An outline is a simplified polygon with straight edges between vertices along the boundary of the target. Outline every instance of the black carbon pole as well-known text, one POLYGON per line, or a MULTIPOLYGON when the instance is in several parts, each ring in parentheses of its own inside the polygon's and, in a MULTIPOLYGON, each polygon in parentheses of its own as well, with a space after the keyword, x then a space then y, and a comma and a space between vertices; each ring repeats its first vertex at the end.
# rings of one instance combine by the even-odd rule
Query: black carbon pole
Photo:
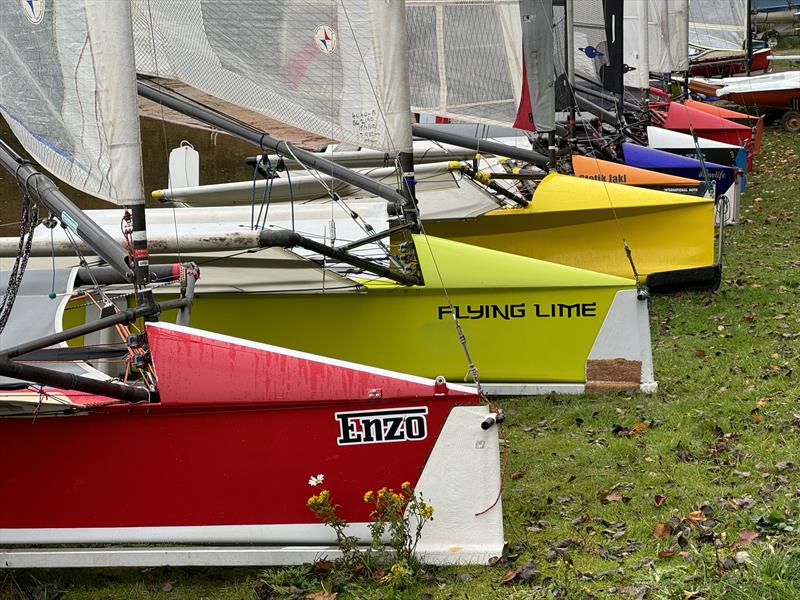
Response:
POLYGON ((235 136, 255 144, 262 149, 268 149, 284 157, 297 160, 305 165, 319 170, 337 179, 349 183, 399 206, 405 206, 404 197, 397 191, 372 179, 367 176, 337 164, 313 153, 277 139, 267 133, 240 122, 224 114, 154 88, 140 81, 138 81, 138 92, 141 96, 221 129, 235 136))
POLYGON ((411 129, 415 136, 474 150, 523 161, 543 167, 547 167, 549 163, 548 157, 534 151, 454 133, 440 129, 414 124, 411 129))
POLYGON ((62 193, 51 179, 36 169, 32 163, 22 157, 0 139, 0 164, 13 174, 25 191, 44 204, 53 215, 57 216, 65 227, 83 240, 95 254, 104 260, 128 282, 133 281, 134 275, 132 268, 128 264, 128 253, 124 247, 117 242, 62 193))

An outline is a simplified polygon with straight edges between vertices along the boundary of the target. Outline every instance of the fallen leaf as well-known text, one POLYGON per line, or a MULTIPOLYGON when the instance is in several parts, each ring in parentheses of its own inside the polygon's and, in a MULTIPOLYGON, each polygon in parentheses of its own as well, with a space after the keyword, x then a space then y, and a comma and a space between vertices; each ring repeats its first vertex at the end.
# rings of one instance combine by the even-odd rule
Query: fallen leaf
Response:
POLYGON ((733 470, 732 473, 735 476, 741 478, 748 478, 751 476, 751 472, 747 471, 743 471, 733 470))
POLYGON ((329 592, 322 590, 308 595, 304 598, 307 600, 336 600, 337 596, 337 592, 329 592))
POLYGON ((700 596, 700 592, 698 591, 683 590, 683 595, 685 599, 697 598, 700 596))
POLYGON ((702 512, 698 510, 699 511, 693 511, 684 516, 684 520, 685 520, 692 524, 698 524, 706 521, 706 516, 702 512))
POLYGON ((748 547, 760 537, 760 533, 752 530, 744 529, 739 532, 737 541, 732 545, 733 549, 748 547))
POLYGON ((693 353, 696 357, 703 358, 707 355, 706 354, 704 350, 700 349, 695 349, 694 348, 693 353))
POLYGON ((620 502, 623 498, 622 494, 618 490, 614 490, 603 496, 602 501, 605 503, 620 502))
POLYGON ((648 424, 641 422, 636 423, 630 427, 630 433, 631 437, 642 435, 648 428, 648 424))
POLYGON ((313 564, 312 569, 315 573, 320 574, 325 574, 330 573, 333 567, 333 562, 326 559, 321 559, 313 564))
POLYGON ((522 478, 525 474, 525 472, 523 471, 515 471, 510 474, 510 479, 513 480, 518 480, 522 478))
POLYGON ((662 506, 665 502, 667 498, 666 495, 658 494, 654 496, 654 504, 658 507, 662 506))
POLYGON ((653 537, 659 539, 668 538, 671 533, 671 528, 669 524, 663 523, 657 523, 653 530, 653 537))
POLYGON ((665 549, 658 552, 658 558, 663 560, 666 559, 671 558, 675 554, 674 550, 665 549))

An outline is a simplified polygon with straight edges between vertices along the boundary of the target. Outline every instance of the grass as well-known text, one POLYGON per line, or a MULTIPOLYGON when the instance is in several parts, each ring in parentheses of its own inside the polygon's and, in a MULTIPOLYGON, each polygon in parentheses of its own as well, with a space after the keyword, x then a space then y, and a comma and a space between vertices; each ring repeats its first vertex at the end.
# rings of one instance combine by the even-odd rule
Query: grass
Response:
MULTIPOLYGON (((338 598, 526 599, 531 598, 723 598, 727 600, 800 598, 800 550, 795 549, 800 521, 800 470, 794 464, 800 450, 800 388, 797 369, 800 350, 800 259, 795 205, 800 183, 800 138, 771 127, 742 203, 743 224, 728 230, 723 285, 717 293, 654 298, 651 309, 654 362, 661 389, 655 396, 535 397, 503 402, 509 418, 503 432, 509 447, 504 506, 509 550, 497 566, 433 569, 405 590, 393 590, 380 583, 352 584, 339 591, 338 598), (532 559, 540 573, 523 582, 500 583, 508 572, 532 559)), ((328 579, 313 574, 307 566, 284 569, 186 569, 29 571, 0 574, 0 599, 45 598, 93 599, 162 598, 299 598, 331 591, 328 579)))

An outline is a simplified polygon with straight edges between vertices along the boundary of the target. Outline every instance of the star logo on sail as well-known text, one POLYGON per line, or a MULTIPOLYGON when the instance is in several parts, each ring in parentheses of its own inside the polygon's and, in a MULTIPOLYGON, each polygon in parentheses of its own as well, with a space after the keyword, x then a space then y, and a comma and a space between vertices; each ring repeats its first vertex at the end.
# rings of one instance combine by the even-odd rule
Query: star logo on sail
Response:
POLYGON ((45 0, 20 0, 20 4, 25 15, 30 22, 34 24, 38 24, 42 22, 45 10, 45 0))
POLYGON ((320 51, 326 54, 331 54, 335 51, 337 43, 337 38, 336 31, 331 27, 327 25, 320 25, 315 30, 315 41, 317 46, 320 51))

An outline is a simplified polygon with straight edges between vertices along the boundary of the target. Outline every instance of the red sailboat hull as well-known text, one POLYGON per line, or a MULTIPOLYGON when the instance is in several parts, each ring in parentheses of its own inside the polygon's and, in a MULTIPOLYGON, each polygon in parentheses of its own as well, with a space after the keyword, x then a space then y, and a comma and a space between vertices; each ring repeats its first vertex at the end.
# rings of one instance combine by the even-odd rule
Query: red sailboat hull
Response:
MULTIPOLYGON (((220 543, 321 544, 334 542, 330 529, 321 524, 306 506, 307 499, 324 488, 329 490, 342 518, 354 524, 369 522, 370 506, 363 501, 364 492, 386 486, 399 490, 404 481, 433 496, 434 508, 476 518, 476 506, 460 511, 449 503, 464 495, 463 481, 454 480, 452 496, 443 497, 438 486, 460 469, 442 470, 442 457, 459 450, 467 464, 476 448, 497 454, 496 431, 484 431, 480 424, 488 413, 471 389, 239 340, 166 324, 147 325, 161 401, 131 405, 88 394, 49 390, 66 403, 62 415, 4 417, 0 421, 0 452, 6 458, 0 485, 0 544, 141 543, 220 543), (322 484, 310 486, 310 478, 321 475, 322 484)), ((475 486, 486 486, 477 503, 485 509, 499 492, 499 469, 487 480, 475 472, 475 486)), ((497 456, 479 455, 482 464, 495 464, 497 456)))

